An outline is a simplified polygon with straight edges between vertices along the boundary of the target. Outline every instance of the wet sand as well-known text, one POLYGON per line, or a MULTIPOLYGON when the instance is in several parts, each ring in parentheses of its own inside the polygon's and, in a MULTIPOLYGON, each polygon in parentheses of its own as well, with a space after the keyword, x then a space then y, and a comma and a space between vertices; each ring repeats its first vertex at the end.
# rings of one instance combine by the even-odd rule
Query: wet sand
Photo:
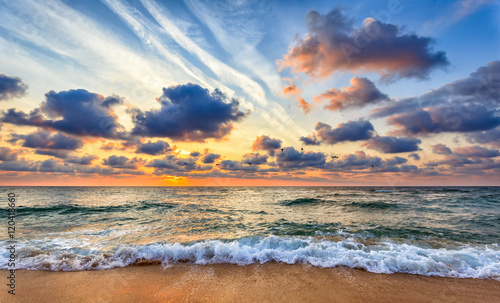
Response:
POLYGON ((7 270, 0 271, 4 281, 0 295, 0 302, 288 302, 473 302, 500 302, 500 281, 492 280, 444 278, 404 274, 376 274, 360 270, 341 268, 323 269, 305 265, 290 265, 275 263, 268 263, 261 265, 240 266, 227 264, 202 266, 189 264, 176 265, 165 269, 159 265, 135 266, 106 270, 71 272, 57 272, 17 270, 16 275, 16 296, 7 293, 7 270))

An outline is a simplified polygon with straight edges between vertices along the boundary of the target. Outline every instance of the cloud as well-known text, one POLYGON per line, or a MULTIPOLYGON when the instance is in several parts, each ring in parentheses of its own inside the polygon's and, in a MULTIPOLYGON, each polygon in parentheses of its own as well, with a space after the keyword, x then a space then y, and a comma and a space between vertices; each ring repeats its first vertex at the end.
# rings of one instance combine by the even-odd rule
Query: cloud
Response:
POLYGON ((95 160, 99 158, 93 155, 85 155, 83 156, 71 156, 67 158, 66 158, 65 162, 74 164, 83 165, 91 165, 94 159, 95 160))
POLYGON ((296 86, 292 80, 288 79, 286 79, 290 81, 290 83, 287 87, 282 87, 283 94, 291 96, 296 96, 299 105, 305 114, 309 113, 311 109, 311 105, 302 97, 301 93, 302 93, 300 89, 296 87, 296 86))
POLYGON ((119 156, 113 155, 106 158, 108 159, 103 159, 103 164, 114 168, 133 169, 137 169, 139 164, 144 164, 144 160, 140 158, 139 159, 135 157, 131 159, 128 158, 124 156, 119 156))
POLYGON ((470 159, 466 157, 460 156, 453 154, 449 155, 445 155, 447 156, 442 160, 435 161, 431 161, 424 163, 427 167, 435 167, 443 165, 449 165, 452 170, 453 171, 457 171, 455 170, 459 167, 463 167, 466 165, 476 164, 480 164, 484 161, 480 159, 470 159))
POLYGON ((475 12, 485 6, 499 3, 495 0, 462 0, 454 3, 453 8, 453 12, 447 12, 437 19, 433 21, 425 22, 422 26, 428 31, 432 31, 435 29, 441 29, 448 27, 475 12))
POLYGON ((254 151, 263 150, 268 151, 268 152, 270 156, 274 156, 274 151, 281 148, 282 144, 282 140, 275 138, 271 138, 270 136, 266 135, 261 135, 256 138, 252 145, 252 150, 254 151))
POLYGON ((407 159, 400 157, 395 157, 386 159, 382 159, 379 157, 367 155, 364 151, 357 151, 353 154, 348 154, 340 156, 337 160, 328 162, 325 166, 325 170, 332 171, 343 171, 350 170, 362 171, 364 170, 376 172, 406 172, 415 171, 418 169, 416 166, 407 164, 407 159))
POLYGON ((459 79, 432 90, 418 97, 405 98, 376 109, 372 110, 372 117, 383 117, 390 116, 395 114, 413 111, 417 109, 438 105, 453 104, 462 104, 467 107, 472 103, 480 104, 487 107, 493 108, 497 107, 500 102, 500 61, 491 61, 486 66, 482 66, 465 78, 459 79))
POLYGON ((241 162, 230 160, 224 160, 219 163, 219 168, 223 170, 235 171, 256 172, 260 169, 255 165, 246 165, 241 163, 241 162))
POLYGON ((171 150, 170 145, 166 142, 161 140, 157 140, 159 141, 153 142, 149 141, 145 143, 139 143, 137 147, 136 153, 141 153, 145 154, 154 155, 164 154, 171 150))
POLYGON ((21 79, 16 77, 10 77, 0 73, 0 101, 4 100, 8 100, 12 98, 17 98, 21 97, 25 94, 28 87, 27 85, 23 83, 21 79))
POLYGON ((170 154, 161 159, 155 159, 151 161, 144 166, 149 167, 153 167, 155 170, 154 175, 167 175, 188 176, 188 173, 192 171, 206 171, 212 169, 212 165, 196 165, 197 158, 193 157, 187 158, 177 158, 176 155, 170 154))
POLYGON ((210 164, 216 162, 214 161, 220 158, 220 156, 219 154, 209 153, 207 154, 205 154, 202 159, 201 158, 202 163, 206 164, 210 164))
POLYGON ((385 136, 377 136, 362 144, 362 146, 384 153, 396 153, 411 152, 420 150, 419 145, 422 140, 415 138, 397 137, 385 136))
POLYGON ((152 137, 167 137, 175 140, 184 141, 197 141, 202 142, 208 138, 222 139, 230 133, 233 128, 233 123, 240 120, 246 115, 238 109, 239 103, 234 97, 230 101, 222 92, 217 89, 212 93, 198 85, 189 83, 190 84, 173 86, 167 88, 163 88, 163 94, 158 99, 162 108, 143 112, 138 109, 133 110, 133 121, 135 126, 132 131, 133 135, 152 137))
POLYGON ((68 163, 82 165, 91 165, 94 160, 98 159, 98 157, 93 155, 88 155, 88 154, 81 156, 76 155, 67 150, 37 150, 36 149, 35 154, 51 156, 56 158, 63 159, 65 163, 68 163))
POLYGON ((75 150, 81 148, 83 145, 83 141, 73 137, 65 135, 61 133, 52 133, 45 131, 39 131, 26 135, 13 135, 13 136, 24 140, 23 147, 57 150, 75 150))
POLYGON ((353 141, 366 140, 372 137, 374 132, 374 128, 372 124, 368 121, 362 119, 357 121, 349 121, 345 123, 339 123, 334 130, 330 125, 320 122, 318 122, 315 128, 316 132, 314 135, 322 142, 329 144, 336 144, 342 142, 349 141, 353 141))
POLYGON ((35 150, 35 154, 50 156, 55 157, 60 159, 64 159, 67 158, 70 151, 66 150, 37 150, 39 149, 35 150))
POLYGON ((412 153, 408 155, 408 157, 413 158, 413 159, 418 161, 419 159, 420 161, 420 156, 416 153, 412 153))
POLYGON ((17 153, 9 148, 5 147, 0 147, 0 161, 10 162, 11 161, 16 161, 18 156, 17 157, 17 153))
POLYGON ((417 109, 420 109, 421 106, 417 98, 405 98, 395 102, 393 102, 387 105, 371 110, 371 117, 378 118, 384 117, 391 116, 395 114, 406 112, 417 109))
POLYGON ((319 102, 323 99, 328 101, 328 104, 324 108, 334 111, 347 109, 350 108, 360 108, 367 105, 390 100, 388 95, 381 93, 369 79, 361 77, 353 77, 350 81, 351 87, 344 87, 340 90, 333 88, 315 97, 314 99, 319 102))
POLYGON ((305 152, 303 151, 299 151, 292 147, 286 147, 281 151, 276 154, 276 161, 278 165, 281 169, 291 169, 295 168, 316 167, 320 167, 324 165, 326 160, 326 155, 320 152, 317 153, 309 151, 305 152))
POLYGON ((452 132, 472 132, 492 129, 500 125, 500 117, 497 116, 497 110, 489 110, 485 107, 481 105, 470 106, 458 104, 454 106, 450 105, 448 106, 432 107, 396 115, 387 119, 388 124, 396 127, 396 130, 391 133, 396 134, 404 134, 408 135, 433 133, 452 132))
POLYGON ((125 135, 122 133, 123 127, 117 122, 117 116, 110 107, 124 102, 119 96, 111 96, 107 97, 81 89, 71 90, 58 92, 52 91, 45 94, 45 100, 41 105, 39 109, 34 110, 28 114, 12 109, 2 113, 1 121, 12 124, 21 125, 35 126, 57 130, 71 134, 81 136, 92 136, 110 138, 121 138, 125 135), (44 114, 50 118, 48 119, 41 114, 44 114))
POLYGON ((307 12, 306 21, 309 32, 304 39, 298 38, 295 44, 279 63, 281 68, 290 67, 296 73, 303 72, 314 78, 325 78, 338 71, 348 71, 352 72, 361 71, 373 71, 378 73, 386 80, 401 78, 414 78, 423 79, 427 77, 429 72, 435 68, 444 67, 449 64, 444 51, 434 52, 431 47, 432 39, 401 31, 398 26, 377 21, 372 18, 365 19, 360 28, 353 28, 351 21, 340 8, 334 8, 324 16, 316 11, 307 12))
POLYGON ((258 153, 248 153, 250 154, 246 154, 243 156, 243 160, 241 162, 242 164, 246 164, 250 163, 253 165, 258 165, 265 164, 267 163, 268 155, 261 155, 258 153))
POLYGON ((439 144, 433 145, 432 146, 432 152, 436 154, 447 155, 451 155, 452 153, 451 149, 445 145, 440 143, 439 144))
POLYGON ((459 147, 454 149, 454 153, 460 156, 466 157, 479 158, 489 158, 496 157, 500 156, 500 152, 497 150, 488 149, 480 146, 470 146, 466 147, 459 147))
POLYGON ((47 127, 46 122, 41 114, 39 109, 35 109, 28 114, 21 111, 17 111, 13 108, 1 112, 0 121, 1 122, 24 126, 30 126, 47 127))
POLYGON ((466 138, 468 142, 472 143, 489 144, 493 144, 499 146, 500 146, 500 128, 496 128, 491 130, 480 132, 476 132, 471 134, 467 134, 466 138))
POLYGON ((315 135, 309 135, 307 136, 303 136, 299 139, 306 145, 320 145, 320 143, 315 135))
POLYGON ((201 153, 197 151, 194 151, 190 153, 190 157, 196 158, 200 157, 201 153))

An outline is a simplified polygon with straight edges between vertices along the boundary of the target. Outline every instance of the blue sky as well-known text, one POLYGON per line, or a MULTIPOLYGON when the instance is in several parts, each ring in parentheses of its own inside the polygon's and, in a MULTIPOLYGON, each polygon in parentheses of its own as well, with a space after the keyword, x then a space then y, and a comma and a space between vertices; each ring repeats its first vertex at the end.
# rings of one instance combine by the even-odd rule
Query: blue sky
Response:
POLYGON ((119 178, 150 185, 205 184, 216 178, 230 184, 252 183, 298 184, 303 181, 312 184, 387 184, 386 180, 405 177, 403 184, 464 183, 463 175, 471 176, 472 183, 497 182, 499 160, 492 151, 488 157, 471 156, 474 152, 498 150, 497 132, 498 102, 496 93, 486 98, 462 94, 465 83, 488 77, 487 90, 498 91, 500 34, 500 5, 498 1, 480 0, 446 1, 168 1, 150 0, 34 1, 0 1, 0 71, 7 84, 18 78, 27 88, 18 88, 0 101, 3 125, 0 131, 3 148, 4 157, 0 178, 16 184, 30 184, 38 180, 48 183, 73 182, 92 185, 90 179, 101 178, 112 185, 119 178), (45 146, 29 147, 25 140, 35 132, 46 140, 61 139, 60 134, 84 142, 67 155, 55 157, 45 146), (117 127, 100 137, 87 131, 93 116, 81 122, 70 111, 94 113, 117 127), (449 128, 442 120, 448 109, 458 105, 482 107, 470 117, 460 111, 461 127, 449 128), (379 26, 384 35, 369 37, 367 44, 357 48, 352 57, 346 57, 342 43, 364 43, 357 40, 368 26, 379 26), (44 123, 14 122, 7 112, 12 109, 27 114, 39 107, 44 123), (419 104, 388 116, 375 116, 373 111, 403 102, 407 98, 416 98, 419 104), (276 155, 269 149, 257 149, 262 136, 281 140, 280 148, 290 147, 287 157, 276 155), (136 152, 141 144, 165 141, 172 147, 160 155, 144 155, 136 152), (183 163, 190 158, 197 169, 162 169, 154 165, 161 160, 183 163), (111 156, 127 158, 133 171, 108 164, 111 156), (216 119, 208 106, 199 99, 228 111, 228 115, 216 119), (246 164, 250 154, 253 160, 267 154, 266 161, 249 170, 246 164), (370 121, 364 135, 356 139, 357 121, 370 121), (69 97, 63 111, 53 111, 54 100, 69 97), (373 156, 378 166, 357 167, 351 159, 369 162, 373 156), (97 107, 111 95, 119 99, 113 107, 97 107), (221 156, 205 168, 202 157, 211 153, 221 156), (432 123, 413 131, 423 117, 430 117, 432 123), (452 153, 437 154, 438 144, 447 145, 452 153), (200 110, 179 106, 188 97, 197 99, 189 104, 200 110), (96 100, 81 107, 74 105, 78 98, 96 100), (302 137, 318 138, 317 145, 306 145, 302 137), (182 134, 160 131, 154 127, 178 129, 182 134), (209 96, 197 87, 223 94, 209 96), (335 164, 333 154, 338 155, 345 164, 335 164), (67 127, 64 119, 74 119, 75 126, 67 127), (487 69, 478 76, 469 76, 482 67, 487 69), (237 99, 237 107, 223 107, 237 99), (94 159, 78 164, 75 158, 94 159), (455 91, 447 90, 453 82, 455 91), (80 89, 79 93, 62 93, 80 89), (311 28, 313 16, 317 23, 311 28))

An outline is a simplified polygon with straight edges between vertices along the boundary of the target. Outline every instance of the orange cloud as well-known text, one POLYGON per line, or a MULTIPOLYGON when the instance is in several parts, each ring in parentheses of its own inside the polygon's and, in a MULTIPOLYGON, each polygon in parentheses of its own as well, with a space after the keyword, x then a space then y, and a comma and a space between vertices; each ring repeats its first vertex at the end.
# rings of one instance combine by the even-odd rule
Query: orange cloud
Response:
POLYGON ((385 94, 381 93, 369 79, 361 77, 353 77, 350 81, 351 87, 344 87, 340 90, 333 88, 313 98, 315 102, 320 102, 323 100, 328 100, 329 104, 324 107, 325 108, 333 111, 346 109, 347 108, 359 108, 368 104, 372 104, 384 101, 388 101, 389 97, 385 94))
POLYGON ((301 95, 302 91, 297 87, 291 79, 289 79, 285 78, 284 81, 289 81, 290 83, 289 85, 285 87, 281 87, 284 95, 291 96, 296 96, 299 105, 306 114, 310 112, 311 108, 311 106, 301 95))
POLYGON ((367 17, 359 28, 353 28, 350 19, 340 8, 335 8, 324 15, 312 10, 305 16, 309 32, 305 38, 297 40, 295 45, 277 63, 280 69, 291 68, 294 73, 304 72, 313 78, 327 78, 337 71, 364 72, 374 71, 387 81, 401 78, 426 78, 429 72, 433 69, 449 65, 445 52, 432 50, 432 39, 414 34, 404 32, 396 25, 384 23, 367 17))

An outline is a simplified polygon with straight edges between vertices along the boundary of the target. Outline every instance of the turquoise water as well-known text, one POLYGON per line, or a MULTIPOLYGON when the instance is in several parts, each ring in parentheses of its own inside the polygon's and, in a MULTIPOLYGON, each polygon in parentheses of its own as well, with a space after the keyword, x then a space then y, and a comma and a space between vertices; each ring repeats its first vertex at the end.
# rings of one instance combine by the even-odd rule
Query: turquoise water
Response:
MULTIPOLYGON (((8 192, 16 193, 16 236, 18 248, 18 268, 46 270, 72 270, 103 269, 156 261, 165 265, 183 262, 202 264, 221 263, 247 264, 274 261, 290 263, 305 263, 322 267, 346 266, 384 273, 403 272, 426 275, 500 279, 500 187, 401 187, 393 188, 371 187, 142 187, 1 187, 0 192, 5 198, 5 211, 8 192)), ((7 268, 7 252, 0 256, 0 268, 7 268)), ((0 245, 6 246, 7 234, 6 229, 0 236, 0 245)))

